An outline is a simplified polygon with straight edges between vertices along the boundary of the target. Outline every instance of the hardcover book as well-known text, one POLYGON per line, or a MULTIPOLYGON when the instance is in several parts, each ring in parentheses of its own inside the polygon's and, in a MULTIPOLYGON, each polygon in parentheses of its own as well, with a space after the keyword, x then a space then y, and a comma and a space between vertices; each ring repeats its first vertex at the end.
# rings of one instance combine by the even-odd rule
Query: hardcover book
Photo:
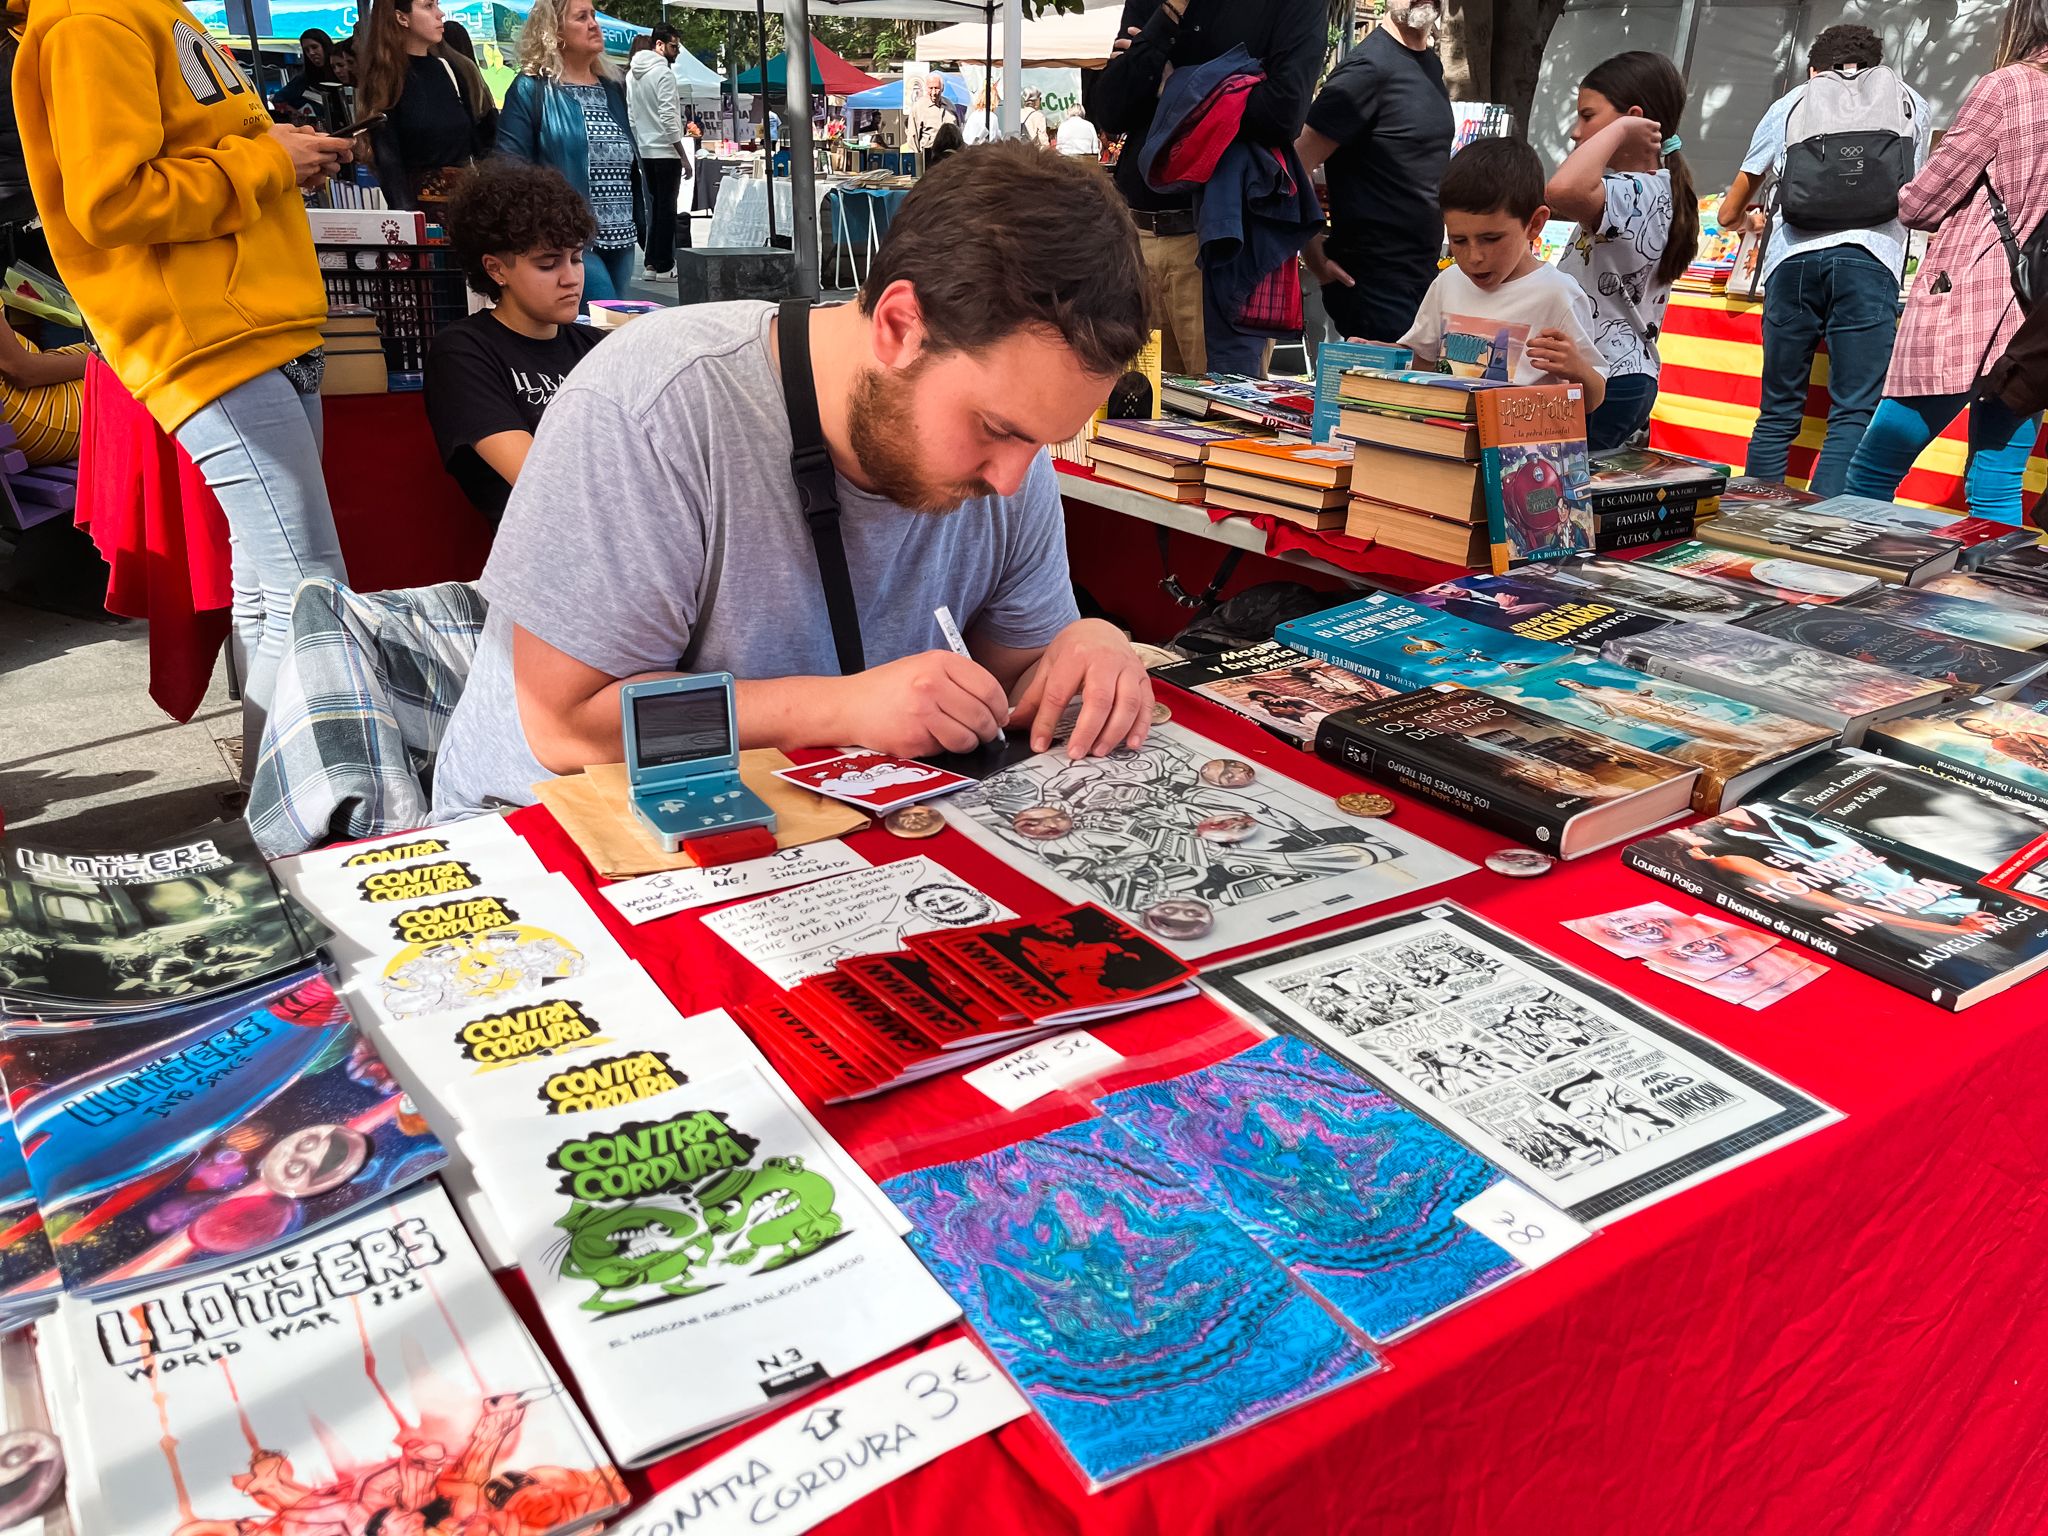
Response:
POLYGON ((364 1210, 261 1261, 178 1278, 118 1304, 67 1298, 42 1337, 65 1389, 52 1395, 82 1532, 97 1536, 162 1536, 166 1533, 492 1532, 494 1536, 562 1536, 589 1529, 626 1503, 626 1490, 581 1412, 484 1268, 444 1194, 431 1183, 364 1210))
POLYGON ((1563 858, 1574 857, 1634 835, 1686 811, 1699 770, 1467 688, 1442 685, 1334 714, 1319 727, 1316 751, 1326 759, 1399 788, 1563 858))
POLYGON ((67 1290, 109 1295, 257 1254, 427 1176, 446 1160, 445 1152, 323 976, 309 969, 262 996, 158 1021, 19 1035, 0 1045, 0 1060, 29 1172, 67 1290))
POLYGON ((1740 622, 1740 626, 1840 656, 1947 684, 1952 688, 1994 697, 2007 696, 2048 669, 2048 658, 1891 621, 1856 608, 1787 607, 1740 622))
POLYGON ((1424 605, 1386 593, 1376 593, 1330 610, 1282 623, 1275 630, 1275 640, 1307 655, 1346 667, 1391 690, 1408 691, 1443 681, 1469 682, 1555 661, 1570 653, 1569 647, 1525 638, 1458 619, 1424 605))
POLYGON ((1844 606, 1896 622, 2014 651, 2039 651, 2048 648, 2048 613, 2037 613, 1926 588, 1884 587, 1844 606))
POLYGON ((1101 441, 1161 455, 1172 459, 1201 462, 1214 445, 1244 441, 1248 434, 1244 430, 1173 420, 1105 420, 1096 425, 1096 437, 1101 441))
POLYGON ((1810 511, 1869 527, 1924 534, 1959 545, 1958 568, 1970 569, 2008 550, 2035 543, 2040 536, 2035 530, 1989 519, 1959 515, 1940 509, 1908 506, 1894 502, 1842 495, 1812 501, 1810 511))
POLYGON ((1312 658, 1274 640, 1241 649, 1203 655, 1153 669, 1153 677, 1197 694, 1251 720, 1278 737, 1304 749, 1312 746, 1316 725, 1329 712, 1387 696, 1390 690, 1345 667, 1312 658))
POLYGON ((1480 473, 1484 489, 1494 572, 1501 575, 1515 562, 1554 559, 1593 548, 1592 510, 1586 498, 1587 466, 1583 389, 1575 383, 1506 388, 1483 393, 1474 399, 1481 446, 1480 473))
POLYGON ((1955 568, 1961 545, 1928 533, 1856 523, 1826 514, 1822 508, 1751 507, 1725 510, 1700 531, 1700 540, 1719 548, 1833 568, 1887 582, 1914 585, 1955 568))
POLYGON ((1890 720, 1870 728, 1867 744, 1872 750, 1925 771, 2036 806, 2048 807, 2048 716, 2014 703, 1971 699, 1890 720))
POLYGON ((1679 574, 1712 579, 1773 599, 1776 603, 1819 604, 1838 602, 1877 589, 1878 578, 1794 559, 1716 548, 1694 540, 1640 558, 1634 563, 1679 574))
POLYGON ((1790 506, 1814 506, 1829 498, 1767 479, 1747 476, 1731 476, 1722 494, 1723 510, 1744 506, 1763 504, 1790 506))
POLYGON ((1337 440, 1358 444, 1368 444, 1438 458, 1476 463, 1479 455, 1477 426, 1469 420, 1433 414, 1398 412, 1388 408, 1353 407, 1343 410, 1338 422, 1337 440))
POLYGON ((1476 397, 1485 392, 1508 387, 1504 381, 1460 376, 1429 370, 1352 369, 1345 373, 1339 387, 1339 398, 1348 404, 1364 407, 1385 407, 1434 413, 1469 421, 1474 419, 1476 397))
POLYGON ((1350 483, 1353 454, 1348 446, 1269 441, 1213 445, 1207 463, 1244 474, 1313 487, 1342 489, 1350 483))
POLYGON ((1540 714, 1700 769, 1692 800, 1694 810, 1710 815, 1740 803, 1761 783, 1800 759, 1834 744, 1834 730, 1753 704, 1636 671, 1593 656, 1576 655, 1556 663, 1479 685, 1482 692, 1540 714))
POLYGON ((1980 568, 1984 573, 2003 582, 2010 582, 2041 596, 2048 596, 2048 550, 2035 541, 2017 547, 2001 551, 1980 568))
POLYGON ((1292 381, 1212 372, 1201 376, 1164 375, 1161 382, 1162 400, 1174 410, 1200 407, 1206 413, 1305 435, 1311 431, 1316 403, 1313 392, 1292 381))
POLYGON ((2017 984, 2048 966, 2048 911, 1949 874, 1919 859, 1874 848, 1836 827, 1763 799, 1704 822, 1660 834, 1624 849, 1625 864, 1873 977, 1951 1010, 1959 1010, 2017 984))
POLYGON ((1652 448, 1617 448, 1590 457, 1587 499, 1596 514, 1667 505, 1686 507, 1720 496, 1728 482, 1727 467, 1652 448))
POLYGON ((1990 794, 1861 752, 1836 752, 1771 786, 1771 802, 1840 829, 1868 847, 1917 859, 1964 882, 1973 881, 2039 907, 2048 908, 2048 810, 1990 794))
POLYGON ((1462 619, 1530 639, 1596 650, 1604 640, 1654 629, 1670 621, 1663 616, 1625 608, 1578 589, 1551 581, 1538 569, 1521 569, 1502 574, 1476 574, 1422 589, 1408 595, 1410 600, 1462 619))
POLYGON ((1994 605, 2006 610, 2041 617, 2048 617, 2048 593, 2027 582, 2007 579, 1987 569, 1980 569, 1969 574, 1952 573, 1931 579, 1918 590, 1965 598, 1994 605))
POLYGON ((1778 600, 1755 589, 1668 570, 1642 560, 1614 560, 1597 558, 1566 561, 1546 569, 1544 575, 1595 590, 1617 603, 1677 620, 1728 622, 1778 606, 1778 600))
POLYGON ((1606 644, 1602 656, 1619 665, 1723 694, 1822 725, 1838 732, 1844 745, 1857 745, 1869 724, 1923 707, 1948 691, 1943 684, 1834 655, 1737 626, 1676 623, 1666 628, 1606 644))
POLYGON ((1693 538, 1701 519, 1694 504, 1666 503, 1611 512, 1595 512, 1593 550, 1597 554, 1610 554, 1693 538))

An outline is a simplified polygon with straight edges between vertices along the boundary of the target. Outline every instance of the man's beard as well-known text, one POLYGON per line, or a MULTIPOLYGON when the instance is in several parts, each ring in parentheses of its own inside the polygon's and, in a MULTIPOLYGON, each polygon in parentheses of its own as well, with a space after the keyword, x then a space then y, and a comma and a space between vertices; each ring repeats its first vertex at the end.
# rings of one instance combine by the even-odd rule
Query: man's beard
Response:
POLYGON ((862 372, 853 386, 848 399, 848 429, 851 446, 863 477, 876 493, 913 512, 950 513, 967 500, 998 494, 993 487, 978 479, 943 487, 929 479, 916 447, 917 425, 914 412, 913 385, 924 364, 922 359, 906 370, 870 369, 862 372))
POLYGON ((1441 7, 1435 4, 1389 7, 1396 23, 1410 31, 1427 32, 1439 24, 1442 16, 1441 7))

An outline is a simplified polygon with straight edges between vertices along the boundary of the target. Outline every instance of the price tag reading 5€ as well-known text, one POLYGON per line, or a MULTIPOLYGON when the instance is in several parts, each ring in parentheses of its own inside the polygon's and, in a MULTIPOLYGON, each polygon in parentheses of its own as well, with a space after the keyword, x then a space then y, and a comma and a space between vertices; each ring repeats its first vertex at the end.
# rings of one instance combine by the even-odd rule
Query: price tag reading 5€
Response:
POLYGON ((1512 1181, 1503 1180, 1455 1210, 1454 1216, 1495 1243, 1526 1269, 1538 1269, 1586 1240, 1592 1234, 1575 1220, 1512 1181))

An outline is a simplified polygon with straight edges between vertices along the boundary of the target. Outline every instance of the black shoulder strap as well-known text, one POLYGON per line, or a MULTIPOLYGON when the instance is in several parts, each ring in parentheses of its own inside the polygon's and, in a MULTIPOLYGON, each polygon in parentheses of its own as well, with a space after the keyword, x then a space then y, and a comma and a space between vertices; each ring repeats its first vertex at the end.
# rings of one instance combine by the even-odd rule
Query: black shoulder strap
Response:
POLYGON ((808 343, 809 301, 789 298, 780 304, 778 349, 783 392, 792 437, 791 468, 800 508, 809 526, 842 676, 865 670, 860 625, 844 546, 834 472, 820 424, 808 343))

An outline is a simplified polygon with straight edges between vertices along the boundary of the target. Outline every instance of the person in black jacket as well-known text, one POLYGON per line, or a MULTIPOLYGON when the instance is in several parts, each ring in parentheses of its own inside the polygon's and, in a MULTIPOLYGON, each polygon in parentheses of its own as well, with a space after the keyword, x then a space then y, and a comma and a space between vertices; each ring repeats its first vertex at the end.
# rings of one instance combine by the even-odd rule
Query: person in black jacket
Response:
POLYGON ((332 61, 334 46, 332 38, 321 29, 309 29, 300 35, 300 68, 272 98, 273 111, 280 109, 298 115, 310 115, 316 126, 325 129, 343 126, 341 119, 330 120, 326 111, 328 92, 340 83, 334 73, 332 61))
POLYGON ((1241 132, 1260 145, 1291 146, 1304 123, 1326 47, 1324 0, 1125 0, 1117 49, 1093 86, 1088 115, 1102 135, 1127 139, 1113 175, 1136 220, 1152 286, 1155 326, 1161 331, 1163 368, 1168 372, 1202 373, 1207 367, 1198 247, 1190 196, 1153 192, 1139 170, 1139 151, 1150 128, 1168 67, 1182 68, 1215 60, 1240 43, 1261 65, 1266 77, 1246 98, 1241 132))
POLYGON ((358 79, 354 109, 361 118, 384 112, 388 119, 370 133, 376 172, 387 203, 394 208, 414 208, 445 199, 457 178, 476 160, 493 151, 498 115, 478 66, 444 42, 445 23, 438 0, 374 0, 358 33, 358 79))

